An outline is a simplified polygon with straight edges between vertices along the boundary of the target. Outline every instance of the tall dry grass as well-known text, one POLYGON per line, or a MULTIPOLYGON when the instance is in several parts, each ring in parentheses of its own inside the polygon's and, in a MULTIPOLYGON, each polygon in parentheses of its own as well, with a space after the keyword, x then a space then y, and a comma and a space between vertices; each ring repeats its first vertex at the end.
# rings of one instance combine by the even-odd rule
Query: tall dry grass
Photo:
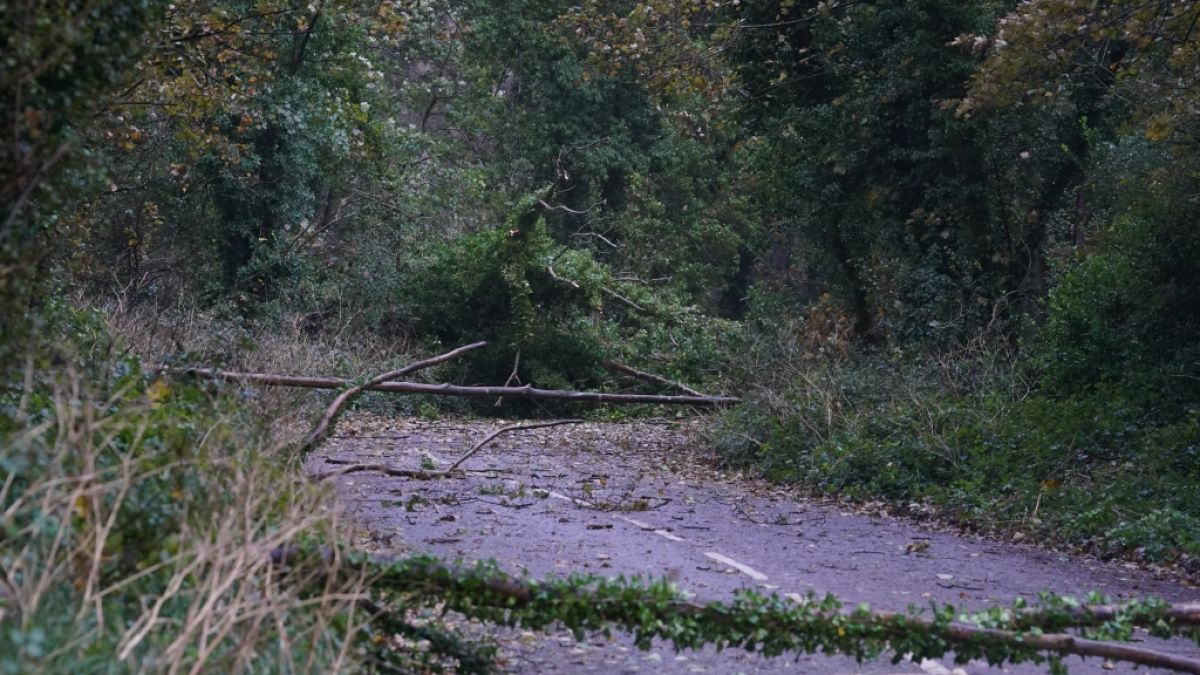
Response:
MULTIPOLYGON (((278 564, 278 552, 295 544, 336 543, 342 531, 327 491, 304 480, 299 458, 289 456, 290 432, 304 422, 291 409, 293 393, 259 397, 140 374, 127 353, 162 348, 153 328, 138 330, 138 318, 128 313, 109 318, 114 332, 128 336, 127 349, 109 350, 110 362, 89 362, 96 354, 73 359, 32 359, 19 391, 0 392, 0 541, 0 672, 250 672, 299 673, 348 671, 362 657, 354 637, 368 618, 358 609, 365 587, 333 553, 321 568, 302 573, 278 564), (272 424, 283 418, 300 423, 272 424)), ((260 368, 320 362, 320 347, 278 340, 255 354, 260 368)))

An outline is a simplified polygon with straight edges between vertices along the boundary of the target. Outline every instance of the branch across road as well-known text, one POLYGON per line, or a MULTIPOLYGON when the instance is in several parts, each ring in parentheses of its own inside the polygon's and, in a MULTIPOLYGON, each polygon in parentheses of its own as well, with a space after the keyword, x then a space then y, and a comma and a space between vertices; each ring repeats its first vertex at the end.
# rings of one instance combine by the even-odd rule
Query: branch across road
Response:
MULTIPOLYGON (((731 405, 741 402, 740 398, 732 396, 652 395, 542 389, 529 386, 514 387, 437 384, 403 381, 390 381, 361 387, 365 390, 402 394, 418 394, 481 398, 516 398, 618 404, 638 404, 716 406, 731 405)), ((341 378, 230 371, 206 368, 190 368, 181 372, 198 378, 260 385, 321 389, 342 389, 353 386, 353 381, 341 378)))

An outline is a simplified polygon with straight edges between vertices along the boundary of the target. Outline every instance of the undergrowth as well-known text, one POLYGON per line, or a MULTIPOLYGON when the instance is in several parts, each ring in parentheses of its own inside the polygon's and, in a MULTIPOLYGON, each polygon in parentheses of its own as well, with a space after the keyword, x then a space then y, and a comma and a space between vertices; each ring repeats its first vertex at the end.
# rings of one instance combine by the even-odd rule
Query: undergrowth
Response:
POLYGON ((303 478, 298 459, 288 453, 288 426, 275 425, 289 401, 230 387, 166 378, 143 368, 129 344, 112 338, 103 316, 58 305, 47 310, 41 346, 29 353, 24 369, 5 380, 0 402, 0 672, 333 672, 350 670, 379 650, 362 604, 366 581, 345 569, 340 555, 331 555, 304 574, 282 574, 278 555, 293 545, 337 541, 342 532, 326 491, 303 478))
MULTIPOLYGON (((1010 355, 978 346, 946 355, 854 354, 816 350, 781 331, 770 346, 763 344, 753 353, 776 366, 760 377, 745 403, 719 417, 712 440, 724 463, 755 468, 771 479, 802 485, 816 493, 866 501, 883 499, 916 516, 937 513, 942 519, 984 530, 995 530, 1097 553, 1200 567, 1200 427, 1200 409, 1173 401, 1160 390, 1110 382, 1062 393, 1035 386, 1010 355)), ((792 334, 804 335, 803 327, 792 327, 792 334)))

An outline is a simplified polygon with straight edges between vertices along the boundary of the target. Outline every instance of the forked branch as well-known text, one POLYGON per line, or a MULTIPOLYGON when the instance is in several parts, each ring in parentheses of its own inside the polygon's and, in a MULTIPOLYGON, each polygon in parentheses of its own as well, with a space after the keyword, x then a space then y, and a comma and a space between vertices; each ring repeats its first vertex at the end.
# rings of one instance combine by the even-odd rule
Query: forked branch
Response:
POLYGON ((312 449, 325 435, 346 404, 365 390, 423 369, 439 364, 457 357, 467 352, 487 346, 487 342, 482 341, 457 348, 444 354, 410 364, 401 368, 378 375, 364 383, 345 390, 328 406, 322 418, 310 433, 303 446, 304 451, 312 449))

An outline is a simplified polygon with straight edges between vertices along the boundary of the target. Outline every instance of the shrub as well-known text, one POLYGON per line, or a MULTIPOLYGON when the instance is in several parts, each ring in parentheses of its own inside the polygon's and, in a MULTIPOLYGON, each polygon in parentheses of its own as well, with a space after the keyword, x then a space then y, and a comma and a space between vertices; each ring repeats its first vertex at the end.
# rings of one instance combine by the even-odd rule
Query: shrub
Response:
POLYGON ((105 357, 113 345, 94 314, 62 309, 49 323, 77 346, 54 345, 54 358, 35 358, 26 384, 0 394, 0 569, 0 672, 251 670, 282 672, 327 672, 357 658, 358 647, 346 648, 356 626, 353 582, 312 591, 308 579, 280 574, 272 553, 294 542, 335 536, 322 491, 304 481, 294 464, 282 460, 269 440, 260 409, 237 392, 165 380, 143 372, 134 359, 105 357))
POLYGON ((948 517, 986 527, 1025 528, 1062 543, 1089 546, 1108 554, 1136 550, 1144 558, 1161 561, 1192 552, 1193 537, 1175 532, 1200 517, 1200 501, 1193 487, 1200 481, 1200 416, 1195 411, 1183 417, 1163 407, 1155 390, 1118 383, 1099 383, 1069 395, 1050 395, 1029 390, 1012 358, 962 353, 942 359, 929 357, 913 360, 860 354, 844 362, 808 358, 801 367, 777 368, 791 375, 787 384, 771 383, 717 421, 714 446, 727 463, 754 467, 773 479, 799 483, 818 493, 865 499, 888 499, 906 508, 916 503, 924 513, 932 506, 948 517))
POLYGON ((1102 382, 1120 382, 1132 387, 1159 388, 1161 401, 1194 402, 1200 394, 1196 372, 1200 351, 1194 338, 1200 327, 1200 241, 1187 213, 1179 213, 1165 202, 1154 201, 1117 218, 1102 237, 1100 250, 1087 256, 1068 269, 1050 295, 1048 317, 1033 346, 1032 363, 1040 370, 1047 392, 1069 394, 1102 382))

